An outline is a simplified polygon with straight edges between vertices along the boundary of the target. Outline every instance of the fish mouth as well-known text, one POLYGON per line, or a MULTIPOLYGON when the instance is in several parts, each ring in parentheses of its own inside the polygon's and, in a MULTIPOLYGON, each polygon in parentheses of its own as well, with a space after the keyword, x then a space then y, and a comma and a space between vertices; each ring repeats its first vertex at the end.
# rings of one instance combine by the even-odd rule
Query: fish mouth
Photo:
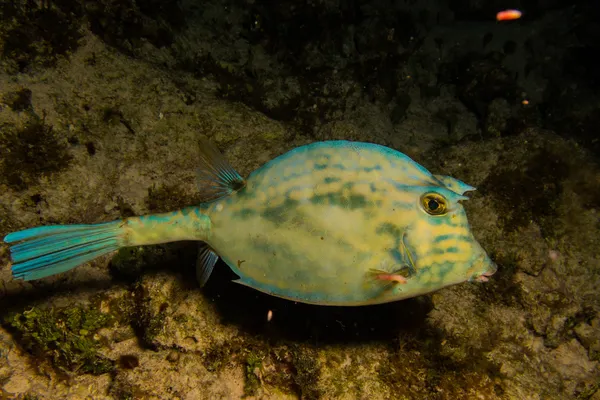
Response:
POLYGON ((495 271, 486 271, 473 279, 479 282, 487 282, 492 275, 494 275, 495 271))
POLYGON ((487 282, 491 276, 497 272, 497 265, 487 256, 484 252, 476 261, 474 264, 480 268, 477 268, 479 271, 484 270, 484 271, 478 274, 473 275, 471 279, 479 282, 487 282))

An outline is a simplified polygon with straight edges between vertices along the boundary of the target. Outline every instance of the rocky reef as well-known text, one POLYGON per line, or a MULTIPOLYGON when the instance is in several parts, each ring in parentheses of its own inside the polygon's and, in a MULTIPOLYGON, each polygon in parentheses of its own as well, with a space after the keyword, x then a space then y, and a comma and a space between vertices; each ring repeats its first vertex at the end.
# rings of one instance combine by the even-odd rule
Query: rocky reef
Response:
POLYGON ((600 38, 598 5, 592 1, 516 2, 524 11, 523 19, 499 25, 493 18, 504 2, 453 1, 447 2, 314 0, 308 2, 104 0, 93 2, 60 0, 41 2, 19 0, 0 4, 0 234, 43 224, 91 223, 174 209, 199 202, 195 179, 200 137, 210 138, 243 176, 284 151, 316 140, 347 139, 382 143, 404 152, 435 173, 454 176, 478 188, 465 205, 476 236, 500 268, 486 284, 466 283, 426 296, 378 306, 351 308, 309 306, 271 297, 231 282, 232 272, 221 262, 202 291, 194 281, 197 244, 185 242, 122 250, 61 275, 34 282, 12 281, 7 245, 0 243, 0 397, 19 399, 474 399, 600 399, 600 318, 598 234, 600 230, 600 147, 595 131, 600 121, 599 76, 594 59, 600 38))

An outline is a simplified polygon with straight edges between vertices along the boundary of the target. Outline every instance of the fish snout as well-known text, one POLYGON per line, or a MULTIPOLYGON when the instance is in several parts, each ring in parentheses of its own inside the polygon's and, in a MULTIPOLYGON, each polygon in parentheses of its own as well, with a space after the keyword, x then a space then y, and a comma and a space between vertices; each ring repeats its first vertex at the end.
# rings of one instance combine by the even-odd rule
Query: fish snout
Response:
POLYGON ((473 275, 468 280, 482 282, 487 282, 491 276, 495 274, 498 268, 497 266, 489 257, 484 251, 475 261, 470 271, 474 271, 473 275))

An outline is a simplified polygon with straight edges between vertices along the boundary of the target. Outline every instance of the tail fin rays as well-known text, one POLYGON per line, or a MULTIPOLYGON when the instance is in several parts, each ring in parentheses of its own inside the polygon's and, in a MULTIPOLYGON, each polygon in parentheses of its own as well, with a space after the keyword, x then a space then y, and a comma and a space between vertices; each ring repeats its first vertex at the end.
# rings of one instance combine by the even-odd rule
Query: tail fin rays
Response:
POLYGON ((3 240, 7 243, 21 242, 10 247, 13 262, 12 271, 15 279, 32 280, 46 277, 67 271, 77 266, 125 246, 125 241, 123 236, 122 221, 115 221, 106 223, 87 225, 60 225, 36 227, 8 234, 3 240))

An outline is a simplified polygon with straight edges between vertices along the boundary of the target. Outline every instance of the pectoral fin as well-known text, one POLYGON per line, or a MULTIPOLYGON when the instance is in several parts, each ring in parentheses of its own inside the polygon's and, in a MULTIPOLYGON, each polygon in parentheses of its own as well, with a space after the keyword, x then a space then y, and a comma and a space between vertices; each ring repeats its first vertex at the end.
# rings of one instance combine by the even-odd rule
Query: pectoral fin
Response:
POLYGON ((400 268, 392 271, 387 271, 379 269, 369 269, 367 272, 368 279, 372 282, 376 284, 381 286, 384 291, 389 289, 397 285, 406 284, 411 275, 410 269, 405 266, 400 268))

